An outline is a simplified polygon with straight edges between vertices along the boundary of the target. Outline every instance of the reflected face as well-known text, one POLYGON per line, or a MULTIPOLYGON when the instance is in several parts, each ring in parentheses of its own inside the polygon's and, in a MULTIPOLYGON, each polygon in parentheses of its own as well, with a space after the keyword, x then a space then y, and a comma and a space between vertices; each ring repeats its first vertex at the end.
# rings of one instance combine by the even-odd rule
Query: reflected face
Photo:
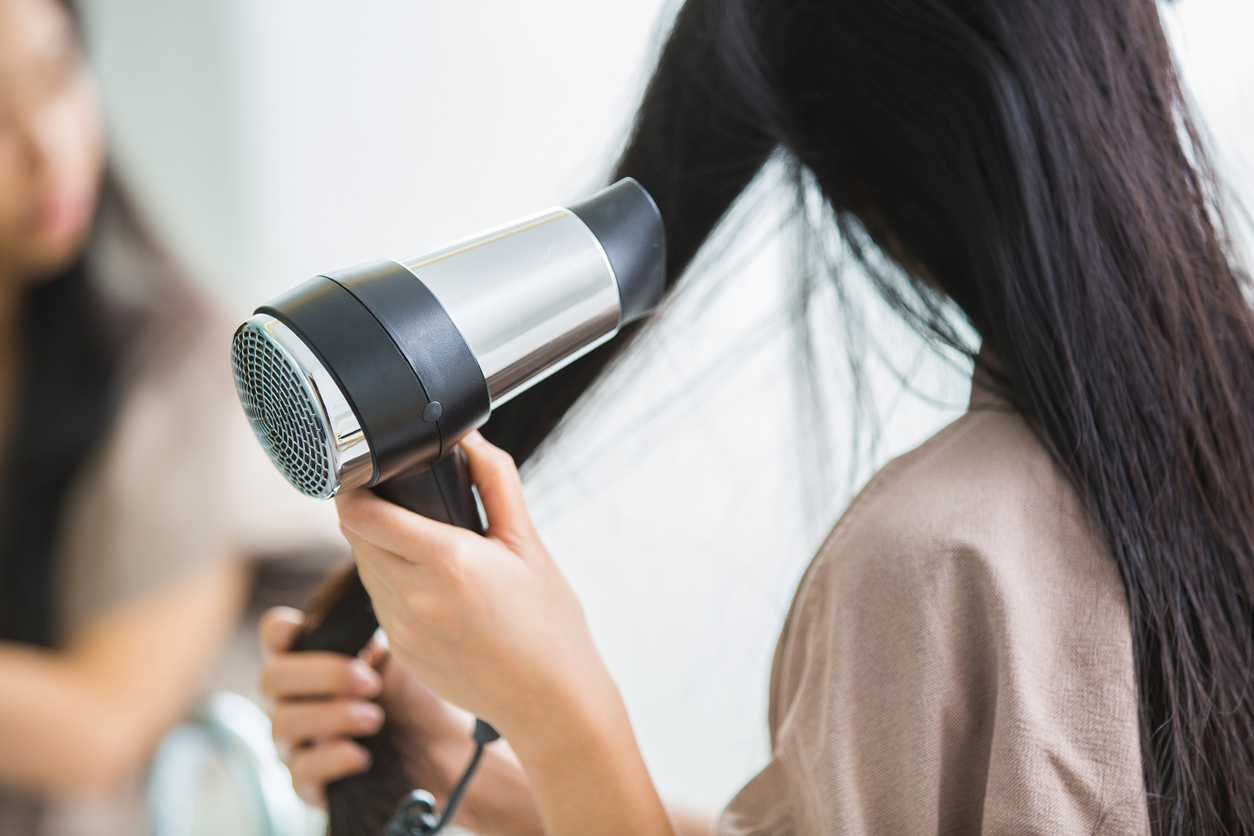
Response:
POLYGON ((97 201, 104 161, 102 122, 94 84, 86 67, 73 21, 58 0, 0 0, 0 282, 27 284, 48 278, 71 263, 85 243, 97 201))

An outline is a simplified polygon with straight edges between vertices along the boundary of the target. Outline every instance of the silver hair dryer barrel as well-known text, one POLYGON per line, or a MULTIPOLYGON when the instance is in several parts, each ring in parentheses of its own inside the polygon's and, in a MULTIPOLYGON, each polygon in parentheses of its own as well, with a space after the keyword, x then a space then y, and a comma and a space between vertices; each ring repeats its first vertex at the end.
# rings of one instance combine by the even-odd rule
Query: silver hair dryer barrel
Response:
POLYGON ((576 205, 546 211, 431 252, 398 261, 381 261, 319 276, 262 307, 235 333, 233 361, 238 392, 249 420, 272 461, 296 488, 313 497, 328 498, 341 489, 376 485, 428 466, 450 453, 463 435, 487 421, 490 410, 612 337, 621 326, 650 312, 661 298, 665 271, 665 241, 660 214, 644 188, 627 178, 576 205))

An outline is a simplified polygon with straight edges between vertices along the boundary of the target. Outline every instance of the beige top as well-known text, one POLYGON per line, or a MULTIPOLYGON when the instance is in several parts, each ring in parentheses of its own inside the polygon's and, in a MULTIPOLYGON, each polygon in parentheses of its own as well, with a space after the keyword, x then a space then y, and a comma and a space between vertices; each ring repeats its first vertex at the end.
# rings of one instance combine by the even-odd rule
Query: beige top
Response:
POLYGON ((170 278, 175 266, 137 244, 115 212, 103 212, 89 249, 94 282, 113 306, 143 314, 123 362, 120 406, 112 425, 66 495, 56 550, 56 628, 62 640, 96 615, 175 580, 208 561, 235 551, 239 556, 324 553, 329 549, 347 555, 332 506, 306 498, 290 487, 270 463, 250 429, 236 395, 229 358, 234 323, 225 319, 189 288, 170 278))
POLYGON ((732 801, 716 828, 720 836, 744 834, 1149 834, 1142 776, 1129 618, 1124 589, 1108 549, 1090 525, 1076 494, 1024 419, 977 385, 970 411, 916 450, 891 462, 862 490, 837 525, 802 579, 775 653, 770 688, 771 762, 732 801))
MULTIPOLYGON (((109 296, 151 312, 142 331, 136 335, 123 371, 122 398, 112 424, 78 475, 65 499, 55 550, 54 624, 57 641, 63 644, 95 618, 185 577, 216 559, 293 555, 326 569, 348 557, 332 505, 303 497, 272 466, 251 431, 235 393, 230 362, 232 324, 220 318, 194 296, 154 273, 154 267, 120 251, 106 253, 109 296)), ((0 789, 0 834, 8 836, 119 836, 146 832, 139 784, 113 798, 57 801, 49 804, 0 789)))

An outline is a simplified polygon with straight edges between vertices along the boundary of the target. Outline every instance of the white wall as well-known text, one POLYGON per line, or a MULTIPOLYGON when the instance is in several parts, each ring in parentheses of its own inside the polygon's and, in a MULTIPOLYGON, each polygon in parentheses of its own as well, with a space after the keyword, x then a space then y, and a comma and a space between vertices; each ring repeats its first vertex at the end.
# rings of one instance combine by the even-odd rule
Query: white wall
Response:
POLYGON ((1254 210, 1254 54, 1249 39, 1254 30, 1254 4, 1240 0, 1180 0, 1163 7, 1169 34, 1183 70, 1184 81, 1210 136, 1216 168, 1231 191, 1230 197, 1244 208, 1234 208, 1233 224, 1245 240, 1248 254, 1254 241, 1249 219, 1240 216, 1254 210))
POLYGON ((250 180, 246 165, 249 135, 237 80, 248 72, 237 49, 238 8, 229 2, 172 2, 165 0, 90 0, 82 5, 87 18, 91 52, 105 95, 113 156, 133 192, 142 199, 154 224, 198 277, 216 289, 256 260, 252 242, 264 232, 253 225, 247 209, 252 190, 265 187, 250 180))
MULTIPOLYGON (((382 256, 402 256, 547 205, 574 199, 602 183, 627 126, 667 16, 664 0, 479 2, 291 0, 93 0, 93 41, 111 109, 117 155, 162 228, 207 285, 237 314, 314 273, 382 256)), ((831 513, 847 493, 843 459, 834 463, 834 491, 817 503, 798 463, 814 459, 815 439, 797 431, 791 345, 785 319, 788 250, 768 201, 725 257, 709 264, 646 349, 615 377, 528 480, 529 497, 543 534, 584 601, 597 640, 626 697, 648 761, 661 787, 695 802, 719 806, 766 759, 765 687, 773 641, 795 583, 831 513)), ((1216 133, 1225 165, 1252 194, 1250 137, 1254 135, 1254 68, 1242 40, 1254 21, 1247 0, 1181 0, 1177 12, 1189 76, 1216 133)), ((966 398, 963 374, 920 355, 919 344, 872 309, 873 330, 939 407, 900 390, 880 365, 873 381, 889 414, 877 461, 913 445, 951 418, 966 398)), ((830 440, 839 453, 851 437, 842 402, 849 384, 833 371, 830 440)))

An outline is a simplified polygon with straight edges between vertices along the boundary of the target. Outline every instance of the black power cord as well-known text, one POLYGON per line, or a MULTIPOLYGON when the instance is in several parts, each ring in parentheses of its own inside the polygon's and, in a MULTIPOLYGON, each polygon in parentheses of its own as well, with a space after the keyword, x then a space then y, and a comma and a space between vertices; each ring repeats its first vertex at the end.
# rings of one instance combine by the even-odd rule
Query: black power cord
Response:
POLYGON ((385 836, 431 836, 440 832, 451 821, 482 756, 485 745, 500 738, 493 726, 477 718, 473 736, 476 746, 471 760, 449 797, 442 813, 437 818, 435 799, 428 791, 415 789, 401 801, 394 815, 385 828, 385 836))

